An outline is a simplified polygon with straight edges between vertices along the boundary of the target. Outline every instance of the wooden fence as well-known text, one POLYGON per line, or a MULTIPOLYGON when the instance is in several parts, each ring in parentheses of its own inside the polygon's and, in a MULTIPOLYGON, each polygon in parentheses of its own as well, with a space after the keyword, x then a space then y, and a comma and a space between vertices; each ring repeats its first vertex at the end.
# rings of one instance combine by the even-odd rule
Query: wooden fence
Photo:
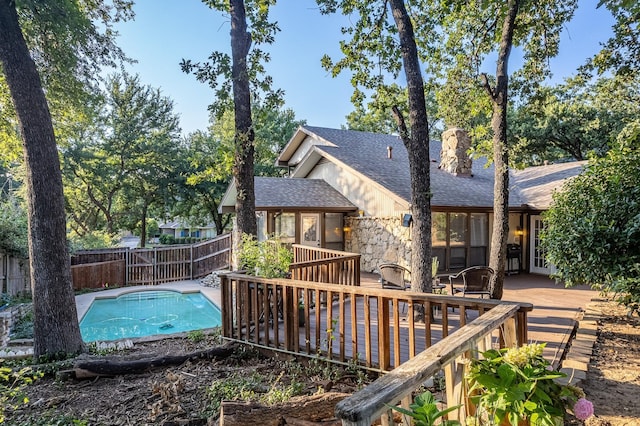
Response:
POLYGON ((144 249, 135 249, 121 248, 80 251, 73 255, 71 259, 74 289, 78 290, 84 288, 99 288, 107 285, 153 285, 174 281, 196 279, 203 277, 215 270, 229 267, 231 256, 231 234, 225 234, 214 239, 191 245, 177 245, 144 249))
MULTIPOLYGON (((467 298, 352 286, 347 286, 279 279, 267 279, 231 273, 222 276, 222 331, 225 338, 276 350, 311 356, 318 356, 336 362, 354 362, 374 370, 390 371, 465 325, 473 319, 500 305, 500 301, 467 298)), ((514 314, 517 342, 524 343, 527 339, 527 312, 533 308, 531 304, 520 304, 514 314)))
POLYGON ((0 293, 5 293, 12 296, 29 293, 31 292, 29 263, 29 259, 19 258, 0 251, 0 293))
POLYGON ((291 275, 292 279, 306 281, 356 286, 360 286, 360 254, 304 246, 293 244, 294 261, 290 266, 291 275))

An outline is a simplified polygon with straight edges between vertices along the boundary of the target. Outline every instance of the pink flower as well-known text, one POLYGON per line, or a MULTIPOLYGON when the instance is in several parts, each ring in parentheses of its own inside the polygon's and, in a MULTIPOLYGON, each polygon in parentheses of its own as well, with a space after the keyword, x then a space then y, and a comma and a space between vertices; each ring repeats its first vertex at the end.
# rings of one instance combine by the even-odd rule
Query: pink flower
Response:
POLYGON ((580 420, 586 420, 594 414, 593 404, 588 400, 584 398, 580 398, 575 404, 573 408, 574 413, 576 417, 580 420))

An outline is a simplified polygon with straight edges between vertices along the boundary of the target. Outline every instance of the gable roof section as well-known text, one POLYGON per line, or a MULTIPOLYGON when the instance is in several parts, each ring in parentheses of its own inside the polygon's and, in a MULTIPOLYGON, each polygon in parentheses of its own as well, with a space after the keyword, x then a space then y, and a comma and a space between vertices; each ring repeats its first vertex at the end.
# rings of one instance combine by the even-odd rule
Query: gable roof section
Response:
MULTIPOLYGON (((309 209, 326 211, 347 212, 357 210, 357 207, 323 180, 315 179, 281 178, 275 177, 254 177, 256 204, 256 210, 301 209, 309 209)), ((235 202, 237 194, 235 183, 231 183, 228 188, 220 204, 222 213, 233 213, 235 209, 235 202)))
MULTIPOLYGON (((315 145, 313 149, 297 167, 293 175, 297 177, 305 177, 297 171, 306 172, 314 166, 304 163, 308 161, 315 162, 322 156, 336 161, 382 186, 385 190, 399 197, 409 204, 411 200, 411 186, 408 156, 405 146, 398 136, 355 131, 306 126, 300 129, 310 136, 332 141, 335 146, 315 145), (392 147, 392 159, 387 158, 387 146, 392 147)), ((493 169, 484 167, 486 160, 478 159, 473 161, 473 178, 455 176, 438 168, 441 148, 441 141, 430 141, 430 158, 431 185, 433 194, 432 206, 437 207, 459 206, 466 207, 491 207, 493 202, 493 169)))
POLYGON ((575 161, 573 162, 561 163, 527 168, 523 170, 516 170, 512 171, 513 188, 519 195, 523 204, 532 209, 537 210, 546 210, 551 206, 553 192, 560 189, 565 181, 570 178, 574 177, 581 173, 588 162, 586 161, 575 161))
MULTIPOLYGON (((298 147, 308 135, 318 141, 297 166, 292 176, 303 179, 323 157, 335 162, 359 174, 381 186, 392 195, 400 198, 409 203, 411 199, 411 186, 408 156, 405 146, 398 136, 357 131, 309 126, 304 126, 299 128, 289 144, 293 147, 292 141, 296 141, 298 147), (386 149, 392 146, 392 159, 388 158, 386 149)), ((430 141, 430 173, 432 196, 431 207, 493 208, 494 167, 488 164, 486 157, 473 159, 472 177, 455 176, 439 168, 441 145, 441 141, 430 141)), ((553 190, 560 187, 564 180, 580 173, 585 162, 573 162, 528 168, 522 171, 510 171, 511 189, 509 203, 510 207, 528 207, 536 209, 545 209, 549 207, 553 190)))

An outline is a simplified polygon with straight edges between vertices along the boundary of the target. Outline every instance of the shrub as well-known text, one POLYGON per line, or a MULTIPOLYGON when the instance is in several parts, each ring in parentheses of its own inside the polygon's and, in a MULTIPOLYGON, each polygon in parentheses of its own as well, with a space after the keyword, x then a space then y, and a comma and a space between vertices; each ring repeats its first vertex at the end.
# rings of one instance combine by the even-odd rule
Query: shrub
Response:
POLYGON ((541 236, 548 260, 557 267, 556 277, 563 280, 569 286, 577 284, 588 284, 595 288, 619 294, 618 301, 627 305, 631 312, 640 308, 640 187, 637 183, 640 179, 640 149, 622 146, 609 152, 605 158, 592 159, 584 172, 566 183, 562 191, 554 194, 553 205, 543 216, 546 226, 541 236))
POLYGON ((238 261, 240 269, 246 270, 248 274, 262 277, 271 278, 286 277, 289 273, 289 267, 293 259, 293 252, 287 247, 276 237, 263 241, 257 241, 252 235, 243 234, 238 256, 238 261))

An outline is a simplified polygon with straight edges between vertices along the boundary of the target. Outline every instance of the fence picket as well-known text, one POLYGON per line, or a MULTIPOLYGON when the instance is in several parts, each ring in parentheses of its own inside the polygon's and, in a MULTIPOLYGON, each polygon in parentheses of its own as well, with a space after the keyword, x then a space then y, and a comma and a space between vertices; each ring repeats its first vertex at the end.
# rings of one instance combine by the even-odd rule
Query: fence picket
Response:
POLYGON ((122 268, 121 262, 125 263, 124 285, 154 285, 174 281, 202 278, 217 269, 230 267, 231 235, 225 234, 214 239, 191 245, 186 245, 137 249, 119 248, 79 251, 72 256, 71 260, 74 282, 74 289, 90 288, 97 286, 92 281, 96 273, 96 267, 100 268, 100 276, 117 276, 118 270, 111 271, 110 268, 122 268))

